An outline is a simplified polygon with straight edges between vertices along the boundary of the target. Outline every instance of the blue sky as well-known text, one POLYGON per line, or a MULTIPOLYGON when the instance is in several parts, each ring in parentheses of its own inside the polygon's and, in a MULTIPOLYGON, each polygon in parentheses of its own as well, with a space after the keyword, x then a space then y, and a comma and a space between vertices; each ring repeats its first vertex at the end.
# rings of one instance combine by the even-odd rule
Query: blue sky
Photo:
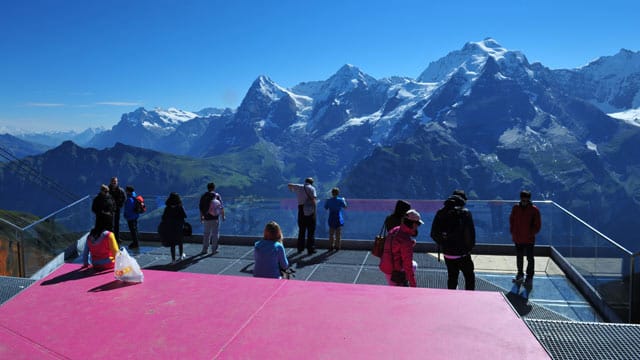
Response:
POLYGON ((395 75, 417 77, 430 63, 463 46, 467 42, 492 37, 509 50, 521 50, 531 62, 539 62, 553 69, 579 67, 600 56, 614 55, 622 48, 640 51, 639 0, 579 1, 549 0, 467 1, 393 1, 371 0, 364 1, 304 0, 253 1, 125 0, 98 1, 74 0, 8 0, 0 2, 0 132, 82 129, 101 126, 109 128, 119 121, 121 115, 142 106, 148 109, 174 107, 192 112, 207 107, 237 107, 251 84, 259 75, 266 75, 282 86, 291 87, 303 81, 325 80, 348 62, 376 78, 395 75))

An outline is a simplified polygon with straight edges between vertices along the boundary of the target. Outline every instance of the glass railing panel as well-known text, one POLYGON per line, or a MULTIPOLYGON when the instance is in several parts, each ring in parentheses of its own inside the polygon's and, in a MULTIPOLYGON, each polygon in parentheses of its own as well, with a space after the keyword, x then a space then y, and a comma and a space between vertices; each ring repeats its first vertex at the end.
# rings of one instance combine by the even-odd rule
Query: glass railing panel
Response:
POLYGON ((545 228, 543 219, 544 234, 549 234, 550 243, 597 293, 600 300, 616 314, 622 322, 629 318, 630 304, 630 253, 626 250, 564 209, 555 204, 549 208, 550 220, 545 228))
MULTIPOLYGON (((226 221, 221 223, 220 233, 239 236, 261 236, 265 224, 269 221, 274 220, 280 224, 285 237, 297 237, 297 204, 295 198, 277 199, 258 199, 250 197, 223 199, 225 205, 226 221)), ((345 226, 343 230, 343 238, 347 239, 370 240, 379 230, 386 216, 393 211, 396 200, 378 199, 348 199, 348 208, 345 212, 345 226)), ((164 207, 165 196, 150 196, 145 198, 147 205, 147 211, 139 217, 138 222, 139 232, 156 232, 164 207)), ((436 210, 442 205, 441 201, 415 200, 411 202, 422 215, 426 225, 421 230, 419 241, 427 241, 430 225, 436 210)), ((195 234, 202 234, 203 228, 200 222, 198 206, 199 196, 195 197, 186 196, 182 198, 185 209, 195 234)), ((328 238, 328 212, 323 208, 324 200, 319 202, 317 218, 316 238, 328 238)), ((121 230, 126 231, 126 221, 121 218, 121 230)))
POLYGON ((5 222, 2 226, 3 229, 10 229, 14 232, 14 236, 7 236, 8 232, 2 231, 0 237, 0 265, 5 264, 5 275, 30 277, 71 245, 75 244, 91 227, 93 223, 90 207, 92 199, 88 196, 60 210, 21 228, 14 225, 10 225, 5 222))
POLYGON ((27 277, 32 275, 54 258, 64 251, 71 245, 75 244, 80 238, 90 230, 93 224, 92 214, 90 208, 92 200, 88 197, 84 199, 58 211, 27 227, 23 231, 23 242, 25 249, 25 268, 27 277))
POLYGON ((601 237, 597 236, 596 255, 596 260, 594 275, 593 279, 590 283, 602 297, 603 301, 611 307, 622 321, 626 321, 629 316, 630 306, 631 272, 630 263, 631 259, 628 254, 601 237))

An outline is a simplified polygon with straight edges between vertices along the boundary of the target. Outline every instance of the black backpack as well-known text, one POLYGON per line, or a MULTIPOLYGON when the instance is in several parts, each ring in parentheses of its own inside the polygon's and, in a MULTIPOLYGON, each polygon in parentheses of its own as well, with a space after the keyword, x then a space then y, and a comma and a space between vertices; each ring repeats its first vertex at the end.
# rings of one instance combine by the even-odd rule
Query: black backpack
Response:
POLYGON ((201 197, 199 203, 199 209, 201 214, 204 215, 208 214, 211 202, 214 198, 214 194, 210 192, 205 192, 201 197))
POLYGON ((446 227, 449 239, 453 241, 457 242, 456 247, 462 247, 469 251, 475 246, 475 241, 469 230, 470 225, 470 214, 468 210, 459 207, 455 207, 447 212, 446 221, 446 227))

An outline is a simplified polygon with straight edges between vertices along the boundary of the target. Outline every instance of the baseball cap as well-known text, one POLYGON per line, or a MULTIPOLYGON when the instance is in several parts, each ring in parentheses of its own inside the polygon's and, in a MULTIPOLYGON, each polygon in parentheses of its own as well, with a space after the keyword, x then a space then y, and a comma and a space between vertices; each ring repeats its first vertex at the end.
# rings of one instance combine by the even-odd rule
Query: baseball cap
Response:
POLYGON ((408 210, 404 217, 412 221, 417 222, 420 224, 424 224, 425 223, 421 220, 421 216, 419 212, 418 213, 415 209, 411 209, 409 210, 408 210))

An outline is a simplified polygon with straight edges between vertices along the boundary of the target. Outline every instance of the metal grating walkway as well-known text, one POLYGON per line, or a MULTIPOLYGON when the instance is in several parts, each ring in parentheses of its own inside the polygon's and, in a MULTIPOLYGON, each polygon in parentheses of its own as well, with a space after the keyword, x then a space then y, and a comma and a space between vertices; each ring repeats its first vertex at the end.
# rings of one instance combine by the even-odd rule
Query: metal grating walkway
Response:
POLYGON ((640 359, 640 325, 601 323, 593 323, 526 319, 525 322, 553 359, 581 360, 596 359, 640 359))
POLYGON ((4 276, 0 276, 0 305, 4 303, 9 300, 22 291, 30 286, 30 285, 36 281, 34 280, 23 278, 10 277, 4 276))

